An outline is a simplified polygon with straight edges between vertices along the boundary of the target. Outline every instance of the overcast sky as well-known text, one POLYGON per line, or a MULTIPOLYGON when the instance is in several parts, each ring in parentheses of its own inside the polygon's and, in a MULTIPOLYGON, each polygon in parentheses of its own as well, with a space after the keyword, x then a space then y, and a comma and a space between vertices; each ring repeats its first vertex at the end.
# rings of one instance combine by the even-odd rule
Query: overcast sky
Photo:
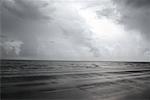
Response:
POLYGON ((2 58, 17 59, 36 59, 59 60, 112 60, 135 61, 150 61, 150 0, 2 0, 1 9, 1 29, 0 40, 1 54, 2 58))

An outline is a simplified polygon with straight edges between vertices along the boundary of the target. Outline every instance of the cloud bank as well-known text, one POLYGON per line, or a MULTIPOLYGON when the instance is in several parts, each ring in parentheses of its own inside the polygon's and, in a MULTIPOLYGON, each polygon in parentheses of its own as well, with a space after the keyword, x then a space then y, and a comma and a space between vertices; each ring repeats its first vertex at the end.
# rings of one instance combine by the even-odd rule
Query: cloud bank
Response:
MULTIPOLYGON (((88 0, 90 1, 82 0, 59 0, 61 1, 47 0, 3 0, 2 3, 1 24, 2 26, 2 34, 14 40, 8 40, 0 44, 3 48, 5 48, 8 53, 4 53, 3 57, 7 56, 12 57, 12 50, 19 59, 23 58, 30 59, 48 59, 52 60, 56 59, 69 60, 109 60, 144 61, 149 61, 150 59, 149 53, 150 49, 149 42, 150 44, 149 26, 150 22, 149 9, 149 5, 148 0, 131 0, 133 1, 125 0, 88 0)), ((13 54, 14 59, 17 58, 13 54)), ((1 51, 4 52, 5 50, 1 51)))

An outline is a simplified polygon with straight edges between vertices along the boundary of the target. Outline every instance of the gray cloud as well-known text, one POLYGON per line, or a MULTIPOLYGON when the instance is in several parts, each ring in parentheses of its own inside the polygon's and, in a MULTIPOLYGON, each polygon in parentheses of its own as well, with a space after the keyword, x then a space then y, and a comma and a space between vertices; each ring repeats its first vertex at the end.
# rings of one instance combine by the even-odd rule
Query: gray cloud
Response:
MULTIPOLYGON (((7 0, 3 0, 2 13, 2 33, 1 37, 6 40, 0 44, 3 49, 2 52, 5 54, 2 56, 14 57, 19 56, 20 58, 43 59, 60 59, 71 60, 69 59, 75 60, 79 59, 84 60, 128 60, 139 59, 145 60, 149 59, 149 52, 150 48, 149 46, 149 41, 144 40, 142 36, 148 36, 148 28, 149 22, 147 21, 149 17, 145 15, 148 10, 144 10, 147 8, 141 7, 139 11, 136 11, 135 7, 132 7, 133 4, 128 7, 125 2, 121 3, 115 1, 115 5, 107 0, 94 0, 86 2, 86 0, 79 0, 75 2, 71 0, 71 2, 63 0, 60 2, 53 0, 7 0), (123 24, 117 24, 119 25, 125 25, 127 29, 126 34, 121 37, 117 35, 113 37, 111 33, 98 33, 92 31, 90 24, 96 24, 85 21, 87 20, 81 16, 79 12, 81 10, 86 11, 90 11, 96 15, 97 15, 97 22, 103 18, 110 19, 113 21, 118 21, 119 18, 117 14, 121 14, 119 22, 123 24), (133 33, 128 29, 137 30, 137 34, 129 34, 133 33), (139 31, 139 30, 144 33, 141 35, 139 31), (147 26, 144 25, 147 23, 147 26), (138 15, 142 14, 142 16, 138 15), (143 20, 143 16, 145 17, 143 20), (115 9, 116 4, 117 6, 115 9)), ((98 27, 103 28, 103 25, 98 27)))
POLYGON ((149 28, 150 24, 150 1, 148 0, 114 0, 114 4, 116 4, 117 9, 119 12, 121 16, 119 22, 124 25, 125 25, 126 28, 132 30, 140 31, 143 35, 144 36, 147 38, 147 35, 149 40, 150 36, 150 26, 149 28))
POLYGON ((20 56, 36 56, 37 54, 36 49, 37 51, 37 46, 38 46, 36 37, 37 37, 40 31, 40 25, 47 22, 47 21, 51 20, 51 16, 46 15, 42 10, 48 7, 49 9, 49 11, 53 12, 53 7, 51 7, 51 3, 47 3, 46 1, 39 0, 37 3, 37 0, 2 0, 1 21, 2 34, 7 35, 7 37, 13 38, 15 40, 19 40, 23 41, 24 44, 22 48, 22 52, 21 52, 20 56))
POLYGON ((139 8, 140 7, 145 7, 143 8, 148 7, 148 9, 150 5, 150 1, 148 0, 117 0, 115 1, 120 2, 126 4, 126 5, 139 8))
MULTIPOLYGON (((45 2, 41 3, 41 2, 34 3, 37 1, 31 0, 2 0, 2 6, 1 17, 2 29, 3 33, 7 33, 8 31, 13 32, 15 33, 13 34, 17 34, 18 32, 15 31, 19 31, 19 35, 20 33, 21 35, 21 32, 25 28, 29 25, 35 23, 35 21, 45 21, 43 20, 47 21, 49 19, 50 21, 51 17, 46 15, 45 16, 45 12, 44 14, 41 9, 43 9, 46 7, 42 5, 45 5, 45 2)), ((52 8, 51 10, 53 10, 52 8)))
POLYGON ((113 16, 114 12, 113 14, 113 9, 109 8, 106 8, 100 11, 100 9, 99 11, 98 9, 97 14, 99 17, 104 17, 102 16, 107 17, 108 17, 108 18, 113 16))
MULTIPOLYGON (((69 45, 74 45, 74 49, 80 48, 84 47, 90 49, 85 52, 90 52, 94 54, 99 54, 97 48, 92 45, 90 41, 87 40, 90 38, 86 33, 88 33, 84 31, 87 30, 84 26, 84 22, 80 19, 79 15, 76 15, 77 12, 73 9, 66 9, 64 4, 63 3, 55 2, 52 4, 45 2, 42 4, 39 2, 35 3, 36 0, 5 0, 3 1, 2 12, 2 33, 7 35, 9 37, 13 37, 14 39, 18 39, 22 40, 24 44, 22 48, 21 56, 36 57, 40 56, 39 55, 43 54, 43 52, 40 52, 42 54, 38 54, 40 50, 37 49, 43 49, 39 47, 39 44, 44 45, 45 45, 45 49, 47 49, 46 51, 54 49, 55 48, 49 48, 50 44, 43 43, 39 43, 38 37, 45 39, 47 36, 49 40, 57 38, 69 38, 68 41, 72 43, 69 45), (43 10, 41 9, 45 9, 46 6, 48 10, 48 13, 44 12, 47 10, 43 10), (54 4, 56 4, 57 8, 51 7, 54 4), (69 16, 68 16, 64 14, 69 14, 69 16), (55 12, 54 13, 54 14, 51 13, 55 12), (61 14, 63 15, 58 15, 61 14)), ((55 50, 52 52, 57 54, 62 51, 60 51, 60 50, 55 50)), ((67 50, 63 49, 62 52, 64 52, 67 50)), ((65 46, 63 43, 62 45, 65 49, 65 46)), ((69 49, 71 49, 71 47, 66 47, 69 49)), ((61 41, 64 42, 65 40, 61 41)), ((61 46, 57 44, 56 44, 56 45, 61 46)), ((59 55, 54 55, 57 56, 59 55)))
POLYGON ((35 4, 36 1, 24 0, 3 0, 2 3, 2 10, 6 10, 11 13, 15 16, 17 16, 22 19, 33 20, 47 19, 50 18, 50 17, 43 14, 40 10, 42 8, 46 6, 45 3, 40 2, 40 4, 35 4))
POLYGON ((77 45, 79 47, 81 46, 86 47, 90 50, 87 51, 92 53, 90 54, 94 54, 92 55, 96 57, 102 56, 101 55, 97 47, 98 46, 95 46, 92 42, 92 37, 91 39, 92 32, 90 30, 89 31, 87 27, 82 27, 82 26, 84 23, 83 24, 81 20, 81 22, 77 24, 75 23, 71 23, 73 24, 69 26, 65 26, 61 27, 61 29, 64 35, 68 37, 68 39, 69 37, 71 42, 72 40, 73 45, 77 45), (77 26, 74 28, 72 27, 77 26))

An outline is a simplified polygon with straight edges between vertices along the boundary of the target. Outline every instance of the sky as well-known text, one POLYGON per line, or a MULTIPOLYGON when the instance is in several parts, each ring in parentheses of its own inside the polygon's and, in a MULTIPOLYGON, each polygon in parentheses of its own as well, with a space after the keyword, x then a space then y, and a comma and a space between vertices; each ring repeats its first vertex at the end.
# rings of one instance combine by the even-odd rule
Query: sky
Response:
POLYGON ((2 59, 31 59, 54 60, 95 60, 102 61, 100 60, 111 61, 150 61, 150 0, 2 0, 0 7, 1 8, 0 13, 1 18, 0 45, 1 51, 0 55, 2 59))

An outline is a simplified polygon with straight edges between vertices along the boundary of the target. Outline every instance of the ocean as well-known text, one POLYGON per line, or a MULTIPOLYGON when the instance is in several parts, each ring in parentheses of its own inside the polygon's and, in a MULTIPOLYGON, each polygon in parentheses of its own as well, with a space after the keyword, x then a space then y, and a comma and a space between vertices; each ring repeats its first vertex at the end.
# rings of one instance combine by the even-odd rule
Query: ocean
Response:
POLYGON ((1 60, 1 100, 150 100, 150 62, 120 62, 98 61, 55 61, 33 60, 1 60))

